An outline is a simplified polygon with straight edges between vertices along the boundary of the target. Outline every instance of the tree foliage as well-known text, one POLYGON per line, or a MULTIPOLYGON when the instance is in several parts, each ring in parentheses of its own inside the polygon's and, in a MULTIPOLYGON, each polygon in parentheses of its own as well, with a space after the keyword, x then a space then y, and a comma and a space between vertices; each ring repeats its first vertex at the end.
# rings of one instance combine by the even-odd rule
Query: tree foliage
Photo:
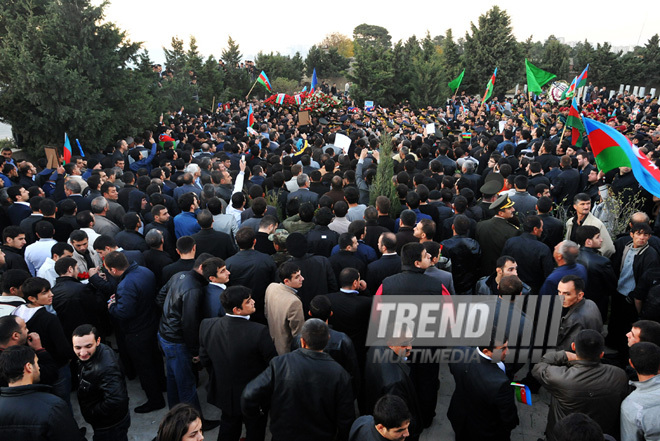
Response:
POLYGON ((352 58, 354 55, 354 50, 353 41, 347 36, 340 33, 332 33, 327 35, 321 42, 318 46, 323 47, 332 48, 336 48, 338 53, 342 56, 346 58, 352 58))
POLYGON ((379 151, 379 161, 376 175, 373 182, 370 193, 370 204, 374 206, 377 197, 382 195, 390 199, 391 205, 390 214, 398 213, 400 208, 400 201, 397 194, 395 186, 392 181, 393 173, 394 172, 392 138, 385 132, 381 137, 381 143, 379 151))
POLYGON ((387 49, 391 48, 391 37, 388 30, 385 28, 380 26, 363 23, 354 28, 353 35, 354 40, 357 45, 363 47, 371 47, 379 49, 387 49))
POLYGON ((310 48, 305 61, 306 71, 307 75, 311 77, 314 69, 316 68, 317 78, 327 78, 339 76, 342 72, 348 68, 349 64, 349 60, 341 55, 340 55, 336 47, 331 47, 326 50, 315 45, 310 48))
POLYGON ((357 103, 361 103, 365 100, 371 100, 376 102, 376 105, 389 105, 394 102, 394 98, 392 94, 393 88, 394 72, 392 68, 392 53, 389 49, 376 47, 367 45, 367 46, 356 46, 356 55, 352 73, 348 75, 349 79, 353 83, 351 87, 351 96, 357 103))
POLYGON ((268 75, 269 79, 273 80, 277 78, 282 78, 298 82, 302 79, 304 64, 302 57, 298 51, 293 57, 273 53, 267 54, 260 52, 256 55, 255 64, 258 71, 263 70, 268 75))
POLYGON ((541 63, 537 66, 543 69, 554 74, 559 78, 565 78, 569 76, 569 63, 570 47, 562 43, 552 34, 546 41, 543 47, 543 55, 541 63))
POLYGON ((228 66, 235 67, 240 63, 242 59, 242 55, 240 51, 238 43, 237 44, 230 35, 228 38, 227 48, 223 49, 221 57, 222 59, 228 66))
POLYGON ((64 132, 68 132, 70 137, 79 139, 85 149, 93 151, 128 133, 133 133, 153 122, 156 116, 153 98, 149 91, 153 76, 138 69, 132 70, 127 66, 139 64, 139 44, 128 41, 124 33, 110 23, 103 23, 104 4, 95 7, 87 0, 16 0, 0 2, 0 119, 12 125, 15 132, 22 135, 26 149, 36 155, 45 144, 62 145, 64 132))
POLYGON ((524 72, 524 66, 521 48, 513 36, 509 15, 497 6, 494 7, 478 18, 478 26, 471 22, 471 31, 466 33, 463 59, 466 72, 463 83, 468 91, 472 93, 482 94, 493 71, 497 66, 498 70, 497 78, 494 89, 494 95, 502 94, 520 81, 524 72))
POLYGON ((412 67, 412 89, 410 97, 410 102, 412 106, 419 108, 430 105, 435 106, 441 106, 443 101, 449 94, 448 84, 446 73, 442 65, 441 50, 434 42, 428 33, 421 43, 421 51, 413 58, 412 67))

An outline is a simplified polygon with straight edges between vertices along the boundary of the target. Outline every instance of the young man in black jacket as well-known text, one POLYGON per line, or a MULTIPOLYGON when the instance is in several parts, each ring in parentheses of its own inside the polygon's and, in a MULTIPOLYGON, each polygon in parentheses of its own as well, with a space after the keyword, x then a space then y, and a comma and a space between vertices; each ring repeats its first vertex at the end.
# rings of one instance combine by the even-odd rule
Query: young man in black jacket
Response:
POLYGON ((85 324, 78 327, 73 331, 72 339, 74 352, 78 358, 78 373, 79 385, 77 394, 81 412, 85 421, 94 428, 94 441, 128 441, 127 433, 130 426, 130 419, 127 390, 124 376, 119 366, 118 358, 112 349, 101 343, 96 330, 92 325, 85 324))

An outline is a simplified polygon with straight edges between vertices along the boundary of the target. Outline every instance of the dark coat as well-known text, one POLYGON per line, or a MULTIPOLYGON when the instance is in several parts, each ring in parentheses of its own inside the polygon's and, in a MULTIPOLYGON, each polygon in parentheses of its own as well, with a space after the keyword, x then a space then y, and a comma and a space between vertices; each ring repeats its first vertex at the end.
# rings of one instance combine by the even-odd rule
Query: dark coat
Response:
POLYGON ((543 222, 543 233, 541 239, 541 241, 550 247, 551 250, 554 250, 554 247, 563 240, 565 225, 561 221, 550 214, 547 213, 539 215, 543 222))
POLYGON ((221 304, 220 297, 224 290, 222 287, 209 283, 205 288, 201 302, 202 316, 204 319, 224 316, 226 312, 221 304))
POLYGON ((53 300, 52 305, 56 312, 63 329, 66 336, 71 336, 75 328, 83 324, 91 324, 99 328, 100 320, 103 315, 107 315, 107 306, 102 296, 97 293, 89 284, 84 284, 72 277, 62 276, 56 279, 56 283, 51 290, 53 294, 53 300))
POLYGON ((474 358, 473 362, 450 363, 449 367, 456 383, 447 414, 458 440, 509 440, 511 431, 519 423, 513 390, 509 379, 503 370, 496 364, 471 351, 466 350, 464 356, 474 358))
POLYGON ((480 275, 489 275, 495 271, 496 263, 497 259, 501 256, 502 250, 507 240, 520 234, 520 230, 505 219, 498 217, 494 217, 488 220, 479 222, 477 226, 475 239, 479 242, 482 252, 480 271, 480 275))
POLYGON ((366 409, 366 414, 372 414, 376 401, 384 395, 389 394, 398 396, 406 403, 411 416, 409 431, 411 436, 419 435, 422 431, 421 418, 421 411, 416 391, 410 376, 410 366, 397 360, 395 353, 387 346, 372 346, 368 351, 365 369, 366 409), (381 355, 385 356, 385 360, 381 360, 381 355))
POLYGON ((18 269, 23 270, 29 273, 29 269, 26 262, 24 258, 24 252, 25 248, 19 250, 15 248, 11 247, 7 245, 1 245, 0 248, 5 254, 5 263, 4 270, 14 269, 18 269))
POLYGON ((312 254, 323 256, 329 258, 333 247, 338 244, 339 237, 339 233, 330 229, 326 226, 317 225, 307 233, 306 237, 307 241, 307 251, 312 254))
POLYGON ((247 384, 267 368, 268 364, 277 354, 267 327, 261 324, 242 318, 228 316, 202 320, 200 327, 200 361, 209 370, 208 402, 218 407, 229 415, 236 416, 241 415, 240 401, 242 392, 247 384))
POLYGON ((155 307, 155 299, 157 290, 155 276, 150 270, 132 262, 123 274, 117 287, 116 302, 110 307, 109 312, 112 317, 119 322, 122 331, 126 334, 135 334, 143 331, 154 332, 157 328, 159 316, 155 307))
POLYGON ((569 414, 578 413, 583 413, 595 420, 600 426, 603 432, 618 439, 621 403, 628 394, 629 390, 627 375, 621 368, 592 361, 580 360, 568 361, 565 351, 548 352, 543 356, 541 361, 534 366, 532 374, 548 391, 552 395, 546 428, 546 432, 549 441, 555 440, 552 435, 555 424, 569 414))
POLYGON ((7 209, 7 213, 12 225, 19 226, 23 220, 27 218, 31 215, 32 211, 29 205, 25 205, 17 203, 12 203, 7 209))
POLYGON ((191 236, 195 239, 196 247, 196 258, 203 253, 209 253, 224 260, 225 260, 237 253, 232 239, 228 234, 211 229, 203 229, 191 236))
POLYGON ((201 303, 204 288, 209 282, 196 271, 192 270, 187 272, 179 273, 162 289, 167 289, 167 295, 163 307, 163 311, 158 332, 163 339, 172 343, 185 343, 192 356, 197 356, 199 348, 199 325, 202 319, 201 310, 201 303))
POLYGON ((271 257, 252 249, 242 250, 228 259, 226 261, 227 268, 231 274, 229 286, 238 285, 246 286, 252 290, 252 297, 255 301, 256 312, 251 319, 261 323, 266 324, 264 312, 264 302, 266 289, 270 283, 277 281, 277 267, 271 257))
POLYGON ((368 289, 371 294, 375 294, 385 278, 401 272, 401 257, 398 255, 384 255, 379 259, 369 264, 367 270, 367 276, 366 281, 368 289))
POLYGON ((396 234, 396 251, 399 255, 401 250, 405 244, 412 242, 416 243, 420 241, 414 235, 413 227, 400 227, 396 234))
POLYGON ((176 241, 173 234, 168 225, 161 224, 156 222, 152 222, 145 226, 144 231, 145 236, 150 230, 155 229, 159 230, 162 233, 164 241, 163 250, 170 255, 171 259, 177 259, 178 255, 176 251, 176 241))
POLYGON ((603 322, 607 319, 608 306, 610 297, 616 293, 618 281, 616 277, 610 260, 600 254, 598 250, 581 246, 577 262, 586 267, 589 283, 585 288, 585 298, 592 300, 599 308, 603 322))
MULTIPOLYGON (((333 329, 329 329, 330 333, 330 337, 326 346, 322 351, 328 354, 348 372, 351 377, 351 382, 353 386, 353 392, 355 397, 359 389, 360 379, 360 371, 357 359, 356 351, 352 340, 344 333, 333 329)), ((291 346, 291 351, 301 348, 301 339, 302 335, 298 334, 292 341, 291 346)))
POLYGON ((382 295, 442 295, 443 291, 443 285, 438 283, 437 279, 424 273, 424 270, 416 267, 402 265, 402 272, 391 276, 384 279, 382 283, 382 295))
POLYGON ((470 293, 474 286, 478 278, 478 274, 475 270, 478 266, 481 253, 481 249, 479 243, 475 240, 466 236, 454 236, 441 242, 443 256, 449 258, 452 264, 452 275, 456 292, 460 294, 465 293, 470 293))
POLYGON ((241 405, 244 416, 258 416, 261 407, 270 407, 270 429, 274 441, 307 441, 311 440, 324 441, 343 441, 347 440, 350 427, 355 417, 349 374, 327 354, 306 349, 300 349, 271 359, 268 367, 245 387, 242 396, 241 405))
POLYGON ((118 357, 112 349, 101 342, 90 359, 84 362, 78 360, 78 373, 79 385, 77 395, 83 417, 94 429, 107 428, 117 424, 123 420, 129 412, 128 405, 128 397, 124 375, 120 370, 118 357))
POLYGON ((75 357, 72 348, 70 336, 65 335, 64 331, 56 315, 49 313, 45 308, 40 307, 29 320, 26 320, 26 325, 30 332, 36 332, 41 338, 43 348, 47 350, 59 367, 63 366, 75 357))
POLYGON ((329 320, 329 324, 336 330, 346 334, 352 340, 358 356, 364 356, 366 352, 366 340, 369 320, 372 302, 372 297, 339 291, 326 295, 330 301, 333 314, 329 320))
POLYGON ((532 288, 532 293, 538 293, 545 280, 551 273, 555 266, 550 248, 529 232, 525 232, 518 236, 508 239, 502 251, 502 255, 512 256, 516 261, 517 265, 518 277, 532 288))
POLYGON ((289 194, 287 198, 287 202, 293 199, 299 199, 299 203, 301 204, 308 202, 312 204, 315 209, 318 205, 319 194, 313 192, 308 189, 300 189, 296 191, 289 194))
POLYGON ((552 183, 554 187, 551 192, 557 203, 568 207, 572 206, 574 197, 580 189, 580 183, 581 181, 578 169, 568 168, 566 169, 562 169, 562 172, 554 179, 552 183))
POLYGON ((380 252, 378 249, 378 243, 379 237, 384 233, 391 231, 387 228, 380 225, 375 221, 368 221, 366 225, 366 232, 363 238, 364 243, 369 246, 376 250, 380 257, 380 252))
POLYGON ((357 253, 344 250, 340 250, 339 252, 331 256, 329 260, 335 275, 336 280, 339 280, 340 273, 343 269, 348 267, 357 269, 363 279, 366 275, 367 266, 364 260, 357 256, 357 253))
POLYGON ((53 394, 50 386, 38 384, 0 388, 0 437, 4 440, 39 441, 47 440, 52 441, 81 441, 85 439, 82 435, 65 401, 53 394))
POLYGON ((587 299, 583 299, 569 308, 566 314, 562 316, 557 339, 557 350, 572 351, 571 345, 575 340, 580 331, 587 329, 591 329, 602 333, 603 324, 602 319, 596 305, 593 301, 587 299))
POLYGON ((149 248, 144 238, 139 232, 133 231, 123 230, 115 235, 115 240, 118 246, 123 248, 126 250, 136 250, 142 252, 147 251, 149 248))
POLYGON ((154 274, 156 278, 156 285, 159 290, 167 281, 163 281, 163 271, 164 267, 172 263, 173 261, 169 254, 164 251, 151 249, 146 251, 145 251, 143 255, 146 263, 146 267, 151 270, 154 274))
POLYGON ((167 284, 171 277, 175 274, 179 272, 192 270, 194 263, 194 259, 179 259, 170 264, 163 268, 162 273, 162 280, 164 284, 167 284))
POLYGON ((305 314, 308 310, 312 299, 317 295, 324 295, 339 290, 336 277, 329 259, 325 257, 307 254, 299 258, 293 258, 289 261, 296 264, 299 267, 304 278, 303 284, 297 293, 303 304, 303 310, 305 314))

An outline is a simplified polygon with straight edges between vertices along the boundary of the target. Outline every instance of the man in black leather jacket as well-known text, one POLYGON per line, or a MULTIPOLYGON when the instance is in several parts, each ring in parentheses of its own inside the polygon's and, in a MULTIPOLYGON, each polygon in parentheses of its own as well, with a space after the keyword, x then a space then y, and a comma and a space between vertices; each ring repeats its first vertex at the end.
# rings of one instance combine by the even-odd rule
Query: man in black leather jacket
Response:
POLYGON ((270 427, 273 441, 346 441, 355 416, 349 375, 331 356, 323 352, 329 340, 329 327, 319 319, 310 319, 303 325, 301 342, 302 348, 272 359, 268 368, 246 386, 242 394, 241 405, 243 413, 246 417, 258 416, 263 408, 270 407, 270 427))
POLYGON ((80 441, 84 440, 65 401, 53 394, 50 386, 37 384, 40 380, 40 372, 37 353, 31 348, 23 345, 15 345, 3 351, 0 355, 0 377, 7 379, 9 386, 0 388, 0 435, 3 440, 25 440, 80 441))
POLYGON ((128 441, 127 434, 130 424, 130 419, 127 390, 124 376, 120 369, 117 356, 112 349, 101 343, 96 330, 92 325, 85 324, 78 327, 74 330, 72 339, 74 352, 78 358, 78 373, 79 385, 77 394, 81 412, 86 422, 94 428, 94 440, 128 441))

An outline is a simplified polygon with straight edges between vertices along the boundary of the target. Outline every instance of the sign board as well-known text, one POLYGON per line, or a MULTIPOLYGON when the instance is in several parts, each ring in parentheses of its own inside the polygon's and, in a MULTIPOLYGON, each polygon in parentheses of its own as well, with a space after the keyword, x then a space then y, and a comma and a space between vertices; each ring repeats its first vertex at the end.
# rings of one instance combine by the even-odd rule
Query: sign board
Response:
POLYGON ((58 152, 56 148, 51 146, 44 146, 44 150, 47 160, 47 168, 53 169, 57 169, 61 163, 58 152))
POLYGON ((374 109, 374 101, 365 101, 364 104, 365 111, 373 111, 374 109))
POLYGON ((349 148, 351 144, 351 139, 347 136, 340 133, 336 133, 334 145, 341 148, 344 154, 347 154, 349 148))
POLYGON ((300 111, 298 114, 298 127, 305 125, 310 124, 311 120, 310 119, 309 111, 300 111))

